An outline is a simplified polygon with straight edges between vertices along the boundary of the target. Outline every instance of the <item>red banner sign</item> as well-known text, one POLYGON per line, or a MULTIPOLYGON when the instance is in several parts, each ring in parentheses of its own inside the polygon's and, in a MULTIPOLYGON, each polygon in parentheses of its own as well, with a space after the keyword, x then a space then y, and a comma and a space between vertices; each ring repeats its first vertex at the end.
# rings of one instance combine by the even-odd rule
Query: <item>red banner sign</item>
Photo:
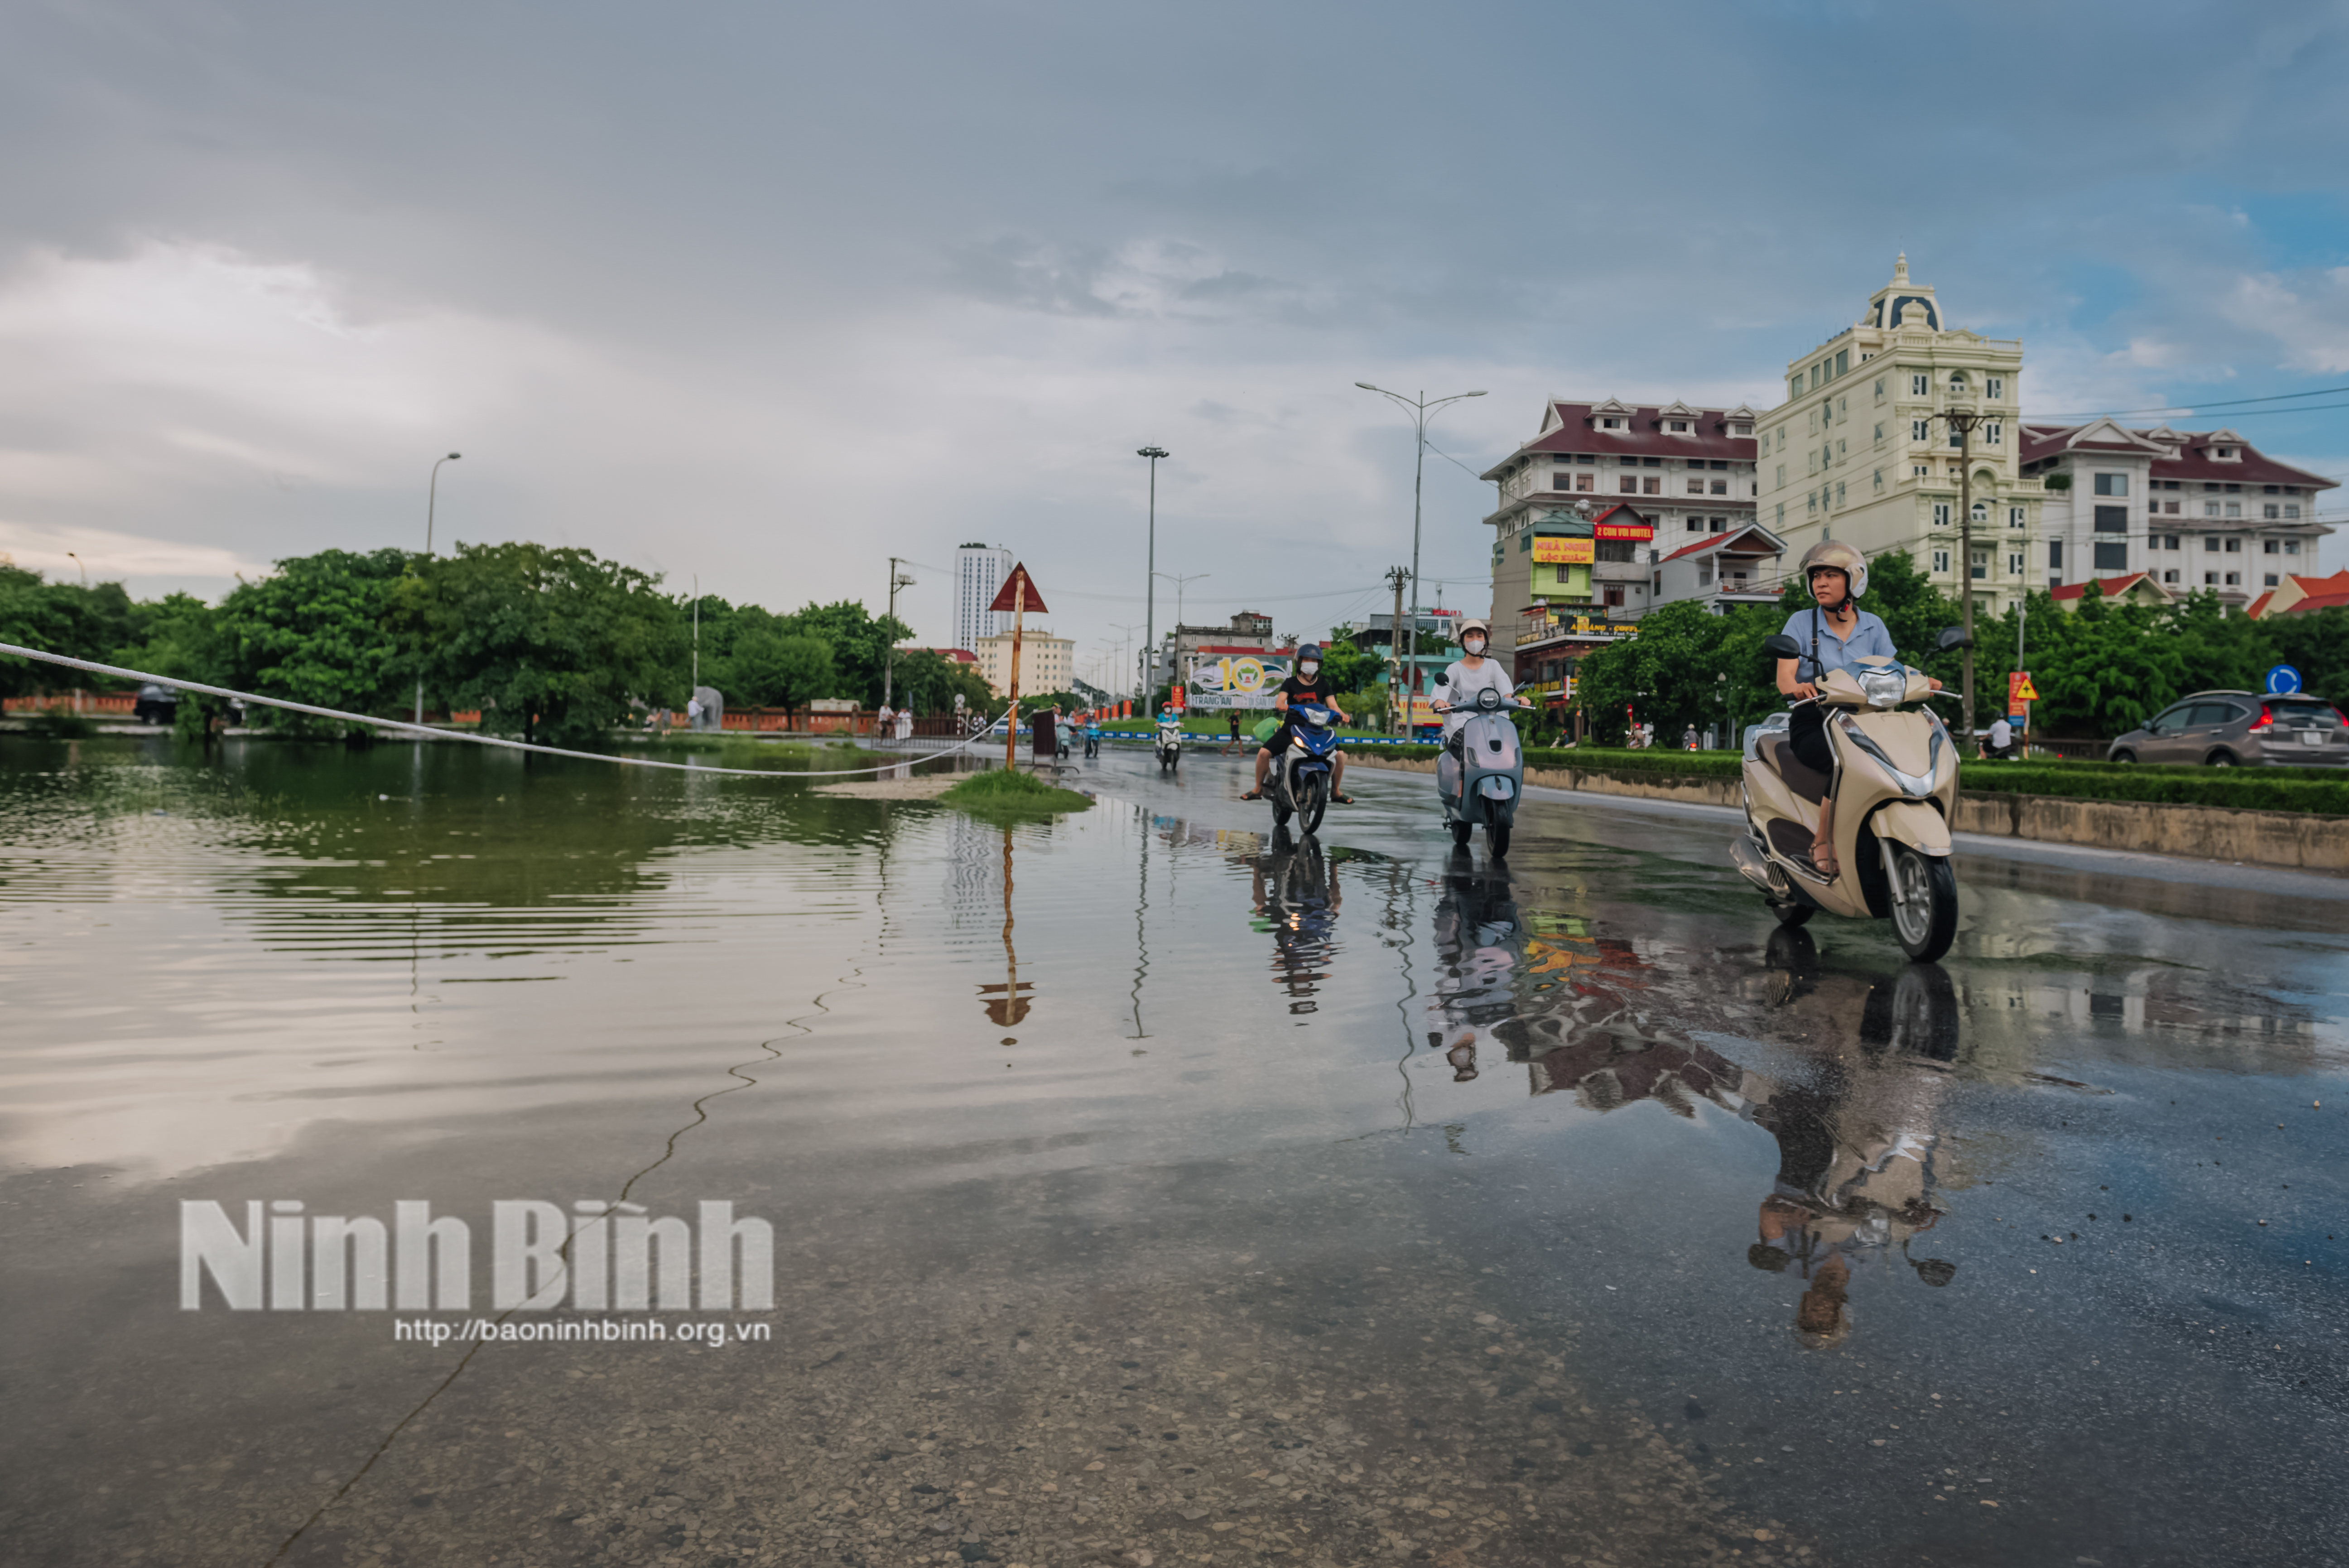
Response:
POLYGON ((1599 521, 1594 527, 1594 538, 1600 539, 1647 541, 1653 537, 1653 526, 1646 521, 1626 522, 1599 521))

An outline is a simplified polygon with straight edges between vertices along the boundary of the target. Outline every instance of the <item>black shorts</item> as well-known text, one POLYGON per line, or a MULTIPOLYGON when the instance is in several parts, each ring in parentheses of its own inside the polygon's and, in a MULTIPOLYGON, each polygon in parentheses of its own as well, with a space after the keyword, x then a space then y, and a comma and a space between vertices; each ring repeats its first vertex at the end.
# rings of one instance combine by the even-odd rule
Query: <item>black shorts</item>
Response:
POLYGON ((1790 717, 1788 743, 1796 759, 1806 767, 1821 775, 1832 779, 1835 760, 1831 745, 1826 733, 1826 710, 1815 702, 1793 708, 1790 717))

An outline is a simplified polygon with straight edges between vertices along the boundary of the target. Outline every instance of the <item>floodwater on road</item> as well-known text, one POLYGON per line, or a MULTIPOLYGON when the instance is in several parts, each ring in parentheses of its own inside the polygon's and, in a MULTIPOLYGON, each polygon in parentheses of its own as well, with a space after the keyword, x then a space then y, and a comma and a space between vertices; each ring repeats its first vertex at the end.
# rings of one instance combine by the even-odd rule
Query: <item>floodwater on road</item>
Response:
POLYGON ((1073 766, 1091 811, 1006 826, 931 801, 839 799, 794 781, 667 774, 439 747, 232 744, 207 760, 160 741, 61 742, 0 738, 0 1541, 16 1564, 2290 1564, 2346 1562, 2349 883, 2018 851, 1961 855, 1961 934, 1941 965, 1908 965, 1885 930, 1836 922, 1780 930, 1726 864, 1724 820, 1567 800, 1528 801, 1506 866, 1449 853, 1421 776, 1357 769, 1319 844, 1275 841, 1236 759, 1194 752, 1172 779, 1131 749, 1073 766))

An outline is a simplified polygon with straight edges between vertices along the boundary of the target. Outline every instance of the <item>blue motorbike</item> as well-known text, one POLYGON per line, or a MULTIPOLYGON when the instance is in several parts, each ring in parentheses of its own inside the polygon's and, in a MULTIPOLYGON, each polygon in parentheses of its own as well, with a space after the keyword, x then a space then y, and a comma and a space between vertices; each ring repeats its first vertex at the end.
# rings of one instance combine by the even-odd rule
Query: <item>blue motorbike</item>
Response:
POLYGON ((1310 836, 1318 831, 1330 799, 1334 758, 1340 747, 1332 710, 1317 704, 1293 702, 1288 708, 1290 742, 1285 755, 1274 758, 1274 766, 1267 780, 1266 795, 1272 804, 1276 828, 1285 828, 1294 815, 1299 833, 1310 836))

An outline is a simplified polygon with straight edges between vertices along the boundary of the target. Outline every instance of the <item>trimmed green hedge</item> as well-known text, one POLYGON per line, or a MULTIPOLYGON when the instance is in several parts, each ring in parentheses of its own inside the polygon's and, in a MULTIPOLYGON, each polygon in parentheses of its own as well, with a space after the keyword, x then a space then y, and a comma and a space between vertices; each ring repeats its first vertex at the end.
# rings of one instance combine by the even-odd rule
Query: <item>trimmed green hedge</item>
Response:
MULTIPOLYGON (((2319 774, 2283 769, 2216 769, 2194 766, 2165 767, 2073 761, 2041 763, 1971 761, 1961 765, 1961 789, 1970 793, 2023 794, 2349 816, 2349 771, 2319 774)), ((1742 764, 1739 753, 1580 748, 1568 749, 1526 748, 1526 758, 1531 769, 1584 769, 1633 780, 1667 784, 1693 779, 1737 779, 1742 764)), ((1423 758, 1439 755, 1437 747, 1420 747, 1382 751, 1376 755, 1423 758)))

